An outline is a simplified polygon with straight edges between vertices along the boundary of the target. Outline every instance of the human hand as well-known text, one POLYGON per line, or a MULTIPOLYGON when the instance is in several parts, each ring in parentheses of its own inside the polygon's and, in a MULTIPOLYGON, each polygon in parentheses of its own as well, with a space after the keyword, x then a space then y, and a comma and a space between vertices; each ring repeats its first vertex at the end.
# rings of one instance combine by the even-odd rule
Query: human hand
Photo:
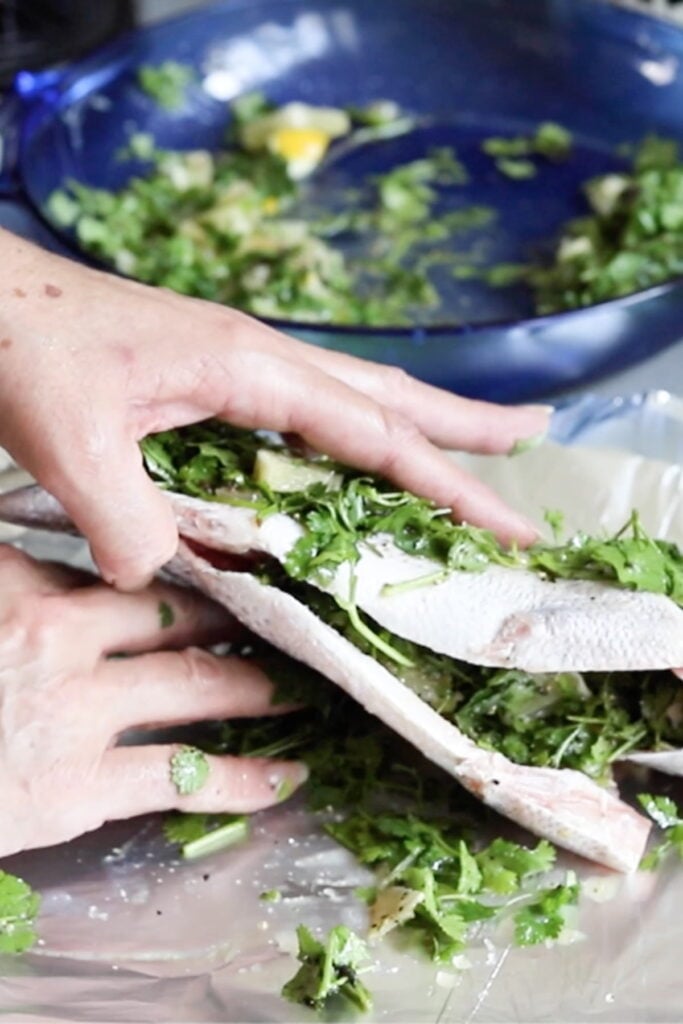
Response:
POLYGON ((172 725, 204 719, 259 716, 288 710, 270 705, 272 686, 257 667, 234 657, 219 658, 186 643, 224 640, 229 623, 226 612, 192 592, 158 583, 136 594, 119 593, 68 568, 50 563, 40 564, 10 546, 0 545, 0 816, 0 857, 31 848, 63 842, 98 827, 105 821, 170 809, 197 812, 252 812, 276 803, 304 781, 307 769, 295 762, 208 756, 209 774, 205 785, 189 796, 180 795, 170 776, 170 759, 178 748, 171 745, 114 746, 117 736, 125 730, 172 725), (174 620, 163 628, 160 617, 160 602, 167 604, 166 617, 174 620), (121 651, 133 656, 109 660, 106 655, 121 651))
POLYGON ((449 448, 488 453, 508 453, 517 441, 544 433, 549 410, 535 406, 508 408, 462 399, 413 380, 399 370, 319 349, 285 336, 234 310, 101 273, 49 254, 5 232, 0 232, 0 257, 4 266, 0 320, 0 442, 61 504, 88 541, 103 577, 123 590, 140 586, 176 552, 177 532, 169 504, 145 474, 137 442, 147 434, 215 416, 245 428, 263 428, 298 434, 311 446, 339 460, 391 478, 397 485, 452 509, 458 518, 493 529, 503 542, 530 543, 536 530, 483 485, 453 463, 441 449, 449 448))

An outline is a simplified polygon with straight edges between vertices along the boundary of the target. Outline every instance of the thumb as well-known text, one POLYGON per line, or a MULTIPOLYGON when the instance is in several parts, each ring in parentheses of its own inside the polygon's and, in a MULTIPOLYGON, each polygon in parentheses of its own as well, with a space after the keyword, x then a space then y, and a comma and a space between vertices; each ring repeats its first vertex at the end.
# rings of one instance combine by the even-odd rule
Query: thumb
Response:
POLYGON ((119 439, 115 447, 98 453, 98 457, 90 460, 87 468, 71 460, 56 472, 53 466, 48 480, 37 477, 58 499, 73 522, 89 542, 93 557, 104 579, 123 591, 137 589, 147 584, 156 571, 175 555, 178 542, 177 528, 170 503, 145 473, 140 449, 132 439, 119 439))

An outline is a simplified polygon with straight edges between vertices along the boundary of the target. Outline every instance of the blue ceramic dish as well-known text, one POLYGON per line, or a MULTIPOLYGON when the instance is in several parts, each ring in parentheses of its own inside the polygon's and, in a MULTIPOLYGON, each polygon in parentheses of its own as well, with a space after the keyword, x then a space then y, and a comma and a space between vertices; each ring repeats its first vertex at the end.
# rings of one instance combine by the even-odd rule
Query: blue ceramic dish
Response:
MULTIPOLYGON (((618 165, 614 147, 654 131, 683 139, 683 30, 594 0, 225 0, 173 21, 138 31, 64 71, 19 75, 15 101, 21 108, 16 135, 5 131, 7 152, 15 145, 14 177, 5 173, 5 189, 19 188, 34 210, 42 214, 49 194, 67 178, 115 188, 137 169, 116 157, 133 130, 149 130, 163 147, 220 148, 229 117, 226 102, 243 92, 261 88, 276 104, 295 99, 330 105, 360 104, 387 97, 427 120, 430 126, 402 139, 350 154, 341 168, 353 178, 386 163, 389 144, 392 160, 409 158, 433 141, 455 144, 473 173, 466 200, 493 205, 500 210, 501 228, 495 259, 518 259, 581 209, 579 183, 590 175, 618 165), (487 135, 528 131, 544 120, 556 120, 576 133, 576 155, 564 165, 545 168, 531 181, 511 182, 498 175, 479 151, 479 141, 487 135), (137 88, 136 68, 170 59, 192 64, 199 73, 181 112, 167 113, 137 88)), ((675 282, 583 310, 535 318, 523 288, 488 293, 471 284, 458 298, 476 312, 470 321, 409 329, 367 329, 280 324, 285 330, 316 344, 403 366, 414 375, 465 394, 508 401, 533 398, 622 369, 667 346, 683 335, 683 283, 675 282)))

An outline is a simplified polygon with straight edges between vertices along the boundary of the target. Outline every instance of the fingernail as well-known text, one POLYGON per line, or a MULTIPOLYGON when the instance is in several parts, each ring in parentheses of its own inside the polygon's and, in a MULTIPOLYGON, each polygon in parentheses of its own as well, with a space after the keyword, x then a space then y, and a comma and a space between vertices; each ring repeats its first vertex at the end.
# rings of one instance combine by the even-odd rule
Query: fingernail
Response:
POLYGON ((516 514, 515 517, 516 525, 515 529, 517 534, 520 535, 526 534, 534 540, 538 539, 540 536, 537 525, 530 520, 520 514, 516 514))
POLYGON ((100 570, 102 578, 106 583, 120 591, 127 592, 135 592, 143 590, 152 582, 153 574, 149 573, 144 574, 116 573, 100 570))
POLYGON ((508 457, 512 457, 520 455, 541 445, 545 440, 547 436, 547 431, 543 431, 538 434, 516 440, 508 452, 508 457))
POLYGON ((275 792, 275 796, 278 803, 283 802, 289 798, 302 784, 306 782, 309 776, 309 769, 303 762, 296 762, 272 773, 268 781, 275 792))

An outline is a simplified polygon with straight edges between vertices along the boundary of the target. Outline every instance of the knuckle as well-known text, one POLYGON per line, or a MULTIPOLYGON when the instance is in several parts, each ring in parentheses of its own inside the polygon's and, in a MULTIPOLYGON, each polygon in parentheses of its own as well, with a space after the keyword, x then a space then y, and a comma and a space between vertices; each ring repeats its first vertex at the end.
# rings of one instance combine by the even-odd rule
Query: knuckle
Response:
POLYGON ((65 618, 60 609, 60 600, 51 596, 41 596, 33 592, 17 595, 2 618, 2 640, 4 648, 9 651, 30 653, 31 660, 40 662, 64 635, 65 618))
POLYGON ((408 398, 414 387, 415 382, 414 378, 409 375, 406 370, 398 366, 387 366, 382 368, 382 381, 384 390, 387 396, 394 402, 400 403, 403 400, 408 398))
POLYGON ((206 650, 195 647, 190 647, 178 653, 181 677, 186 686, 196 689, 203 688, 217 681, 221 676, 220 666, 218 660, 206 650))
POLYGON ((380 412, 380 428, 385 444, 384 453, 378 466, 379 472, 385 475, 391 475, 398 461, 404 459, 406 452, 411 450, 421 439, 422 435, 412 420, 408 417, 396 411, 382 408, 380 412))

